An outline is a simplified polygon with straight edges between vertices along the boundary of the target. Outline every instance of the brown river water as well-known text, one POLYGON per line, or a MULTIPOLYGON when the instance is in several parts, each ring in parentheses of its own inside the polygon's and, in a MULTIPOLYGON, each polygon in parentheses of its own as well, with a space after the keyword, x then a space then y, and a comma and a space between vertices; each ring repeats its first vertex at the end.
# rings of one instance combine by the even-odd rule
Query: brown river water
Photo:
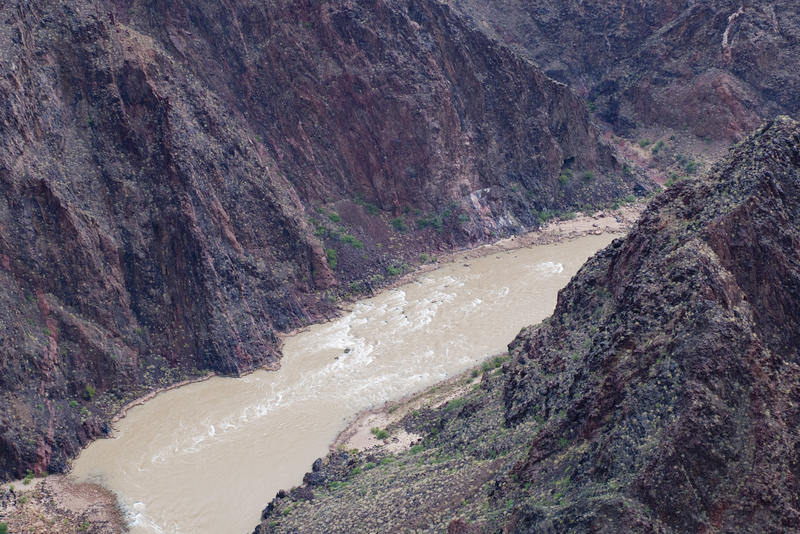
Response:
POLYGON ((134 533, 250 533, 259 521, 261 511, 279 489, 297 486, 315 458, 324 456, 335 437, 359 411, 409 395, 477 365, 488 356, 502 352, 522 327, 541 321, 551 313, 558 293, 591 254, 608 244, 614 236, 602 235, 457 261, 420 276, 417 280, 352 305, 338 320, 314 326, 285 340, 281 370, 274 372, 258 371, 241 378, 214 378, 163 393, 139 407, 132 408, 119 423, 113 439, 101 439, 87 447, 73 465, 73 477, 99 483, 116 492, 134 533))

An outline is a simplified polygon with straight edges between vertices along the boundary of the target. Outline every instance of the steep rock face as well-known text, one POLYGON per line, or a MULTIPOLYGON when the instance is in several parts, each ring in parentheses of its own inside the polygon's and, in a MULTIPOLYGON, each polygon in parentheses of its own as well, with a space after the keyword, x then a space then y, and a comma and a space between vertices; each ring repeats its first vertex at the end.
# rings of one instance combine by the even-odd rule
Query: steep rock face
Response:
POLYGON ((512 423, 535 415, 548 420, 516 474, 538 485, 553 477, 570 476, 569 503, 557 510, 527 504, 512 519, 514 530, 566 529, 576 531, 610 528, 621 518, 632 530, 673 532, 780 531, 800 529, 799 483, 800 447, 798 398, 800 379, 800 124, 786 119, 765 126, 705 178, 676 185, 651 204, 634 232, 590 261, 561 295, 550 324, 520 336, 511 347, 516 362, 505 391, 506 417, 512 423))
POLYGON ((457 8, 473 15, 477 23, 502 40, 514 44, 535 60, 547 74, 570 84, 595 103, 600 117, 611 123, 622 133, 637 125, 657 124, 715 139, 738 139, 759 124, 761 120, 782 113, 796 114, 800 109, 800 79, 794 67, 800 59, 800 25, 795 4, 785 0, 758 2, 747 0, 718 0, 703 2, 680 0, 659 1, 608 0, 600 2, 523 2, 514 0, 488 3, 474 0, 457 0, 457 8))
POLYGON ((630 236, 616 241, 588 262, 560 294, 554 315, 540 325, 524 329, 509 347, 512 362, 501 365, 502 357, 484 365, 480 383, 443 405, 415 410, 387 431, 391 437, 401 429, 424 436, 410 451, 394 454, 383 448, 359 453, 337 451, 315 466, 307 485, 278 495, 264 511, 258 532, 326 532, 331 525, 342 531, 387 524, 391 530, 419 529, 432 532, 640 532, 644 533, 795 532, 800 528, 800 217, 800 123, 784 117, 761 128, 704 177, 677 184, 655 198, 630 236))
MULTIPOLYGON (((634 183, 622 173, 612 150, 600 141, 579 98, 509 50, 492 42, 436 2, 117 2, 75 0, 68 2, 4 2, 0 7, 0 102, 0 356, 0 478, 23 475, 26 470, 60 472, 83 444, 107 430, 103 420, 130 397, 208 369, 231 374, 276 362, 280 346, 275 334, 309 322, 326 311, 318 292, 383 262, 376 249, 355 252, 348 271, 333 272, 330 248, 346 246, 327 238, 324 246, 308 222, 313 208, 330 201, 365 216, 353 199, 364 198, 379 205, 374 224, 347 228, 363 237, 371 233, 393 236, 387 219, 413 206, 428 213, 446 207, 453 221, 452 242, 475 242, 536 224, 531 208, 557 209, 609 200, 631 191, 634 183), (593 179, 562 185, 557 178, 563 165, 593 171, 593 179)), ((431 231, 433 244, 447 237, 431 231)))
POLYGON ((530 226, 534 223, 528 207, 557 208, 618 196, 626 187, 614 175, 619 168, 610 149, 597 140, 582 102, 567 88, 548 79, 527 61, 465 24, 445 3, 413 0, 384 2, 331 2, 307 1, 237 2, 231 5, 215 2, 151 2, 141 24, 144 32, 157 36, 181 63, 242 115, 248 126, 304 198, 319 202, 361 196, 397 216, 403 207, 432 212, 452 202, 469 207, 487 193, 495 207, 489 220, 508 213, 530 226), (556 180, 564 164, 576 170, 599 170, 589 188, 566 189, 556 180))

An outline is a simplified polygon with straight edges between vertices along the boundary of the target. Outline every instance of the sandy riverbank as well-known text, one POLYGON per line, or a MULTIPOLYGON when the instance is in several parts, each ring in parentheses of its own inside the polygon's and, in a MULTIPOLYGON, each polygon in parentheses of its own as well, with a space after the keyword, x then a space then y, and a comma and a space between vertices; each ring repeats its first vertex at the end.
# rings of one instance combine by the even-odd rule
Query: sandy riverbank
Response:
MULTIPOLYGON (((26 496, 24 500, 17 497, 21 487, 18 482, 13 495, 7 485, 0 490, 0 499, 4 499, 0 512, 0 522, 9 522, 11 532, 120 532, 124 527, 124 521, 113 494, 100 487, 87 484, 75 484, 60 476, 51 476, 25 487, 26 496), (79 528, 88 525, 88 530, 79 528)), ((570 220, 552 222, 538 231, 474 248, 449 253, 395 281, 392 286, 405 284, 426 273, 452 262, 468 262, 475 258, 533 246, 551 244, 593 234, 624 234, 641 214, 641 206, 627 206, 617 210, 603 212, 590 216, 578 216, 570 220)), ((461 376, 433 387, 420 394, 412 395, 405 400, 359 414, 334 443, 334 447, 357 448, 362 450, 377 446, 385 447, 388 452, 398 452, 412 446, 420 437, 396 429, 386 440, 379 440, 371 430, 375 428, 385 429, 413 410, 445 403, 480 377, 461 376)), ((124 416, 130 408, 144 403, 161 393, 190 383, 210 379, 210 374, 154 391, 127 404, 116 413, 114 423, 124 416)))

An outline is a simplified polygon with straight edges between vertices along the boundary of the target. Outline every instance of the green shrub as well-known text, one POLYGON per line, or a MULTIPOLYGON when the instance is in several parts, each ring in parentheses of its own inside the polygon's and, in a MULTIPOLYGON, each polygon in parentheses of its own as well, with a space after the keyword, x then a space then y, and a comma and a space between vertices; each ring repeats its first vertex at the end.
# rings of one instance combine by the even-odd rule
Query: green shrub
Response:
POLYGON ((362 241, 359 240, 353 236, 347 233, 345 233, 339 238, 344 242, 352 246, 357 249, 363 249, 364 245, 362 241))
POLYGON ((684 166, 685 171, 689 174, 693 174, 699 169, 700 165, 701 164, 693 160, 689 160, 684 166))
POLYGON ((388 438, 389 434, 387 431, 378 427, 374 427, 372 428, 371 429, 371 433, 379 440, 384 440, 388 438))
POLYGON ((441 230, 443 226, 443 220, 442 216, 438 215, 433 215, 425 217, 421 217, 417 219, 416 224, 418 229, 433 228, 437 230, 441 230))
POLYGON ((34 473, 30 470, 27 470, 27 472, 23 480, 23 484, 27 485, 30 484, 34 477, 34 473))
POLYGON ((418 444, 413 445, 410 449, 410 454, 415 455, 424 450, 424 446, 423 445, 418 443, 418 444))
POLYGON ((403 232, 407 230, 407 225, 402 217, 398 217, 391 219, 390 223, 396 231, 403 232))
POLYGON ((553 211, 545 208, 540 211, 535 210, 531 210, 532 215, 535 217, 540 224, 543 224, 554 218, 557 214, 553 211))
POLYGON ((369 202, 365 200, 361 194, 357 194, 354 200, 356 204, 362 206, 369 215, 376 215, 379 213, 379 209, 376 205, 369 202))
POLYGON ((0 522, 0 534, 8 534, 8 526, 6 523, 2 522, 0 522))
POLYGON ((652 141, 648 139, 643 139, 639 141, 639 146, 642 148, 644 148, 652 144, 652 141))
POLYGON ((590 181, 594 179, 595 175, 594 171, 588 170, 583 173, 583 179, 587 181, 590 181))
POLYGON ((445 411, 452 411, 461 408, 466 402, 466 398, 459 398, 448 401, 445 407, 445 411))
POLYGON ((330 212, 328 216, 331 221, 335 223, 337 223, 341 221, 341 218, 338 214, 334 212, 330 212))
POLYGON ((363 289, 361 283, 357 281, 354 281, 350 283, 349 288, 351 293, 358 293, 362 292, 363 289))
POLYGON ((76 400, 72 399, 73 400, 68 401, 68 405, 73 408, 77 408, 79 404, 76 400))
POLYGON ((392 276, 399 276, 403 271, 403 267, 401 266, 390 265, 386 267, 387 273, 392 276))
POLYGON ((90 402, 94 398, 96 393, 96 389, 93 385, 89 384, 88 383, 85 387, 85 396, 90 402))
POLYGON ((328 247, 325 251, 327 261, 331 269, 335 270, 338 263, 336 250, 328 247))

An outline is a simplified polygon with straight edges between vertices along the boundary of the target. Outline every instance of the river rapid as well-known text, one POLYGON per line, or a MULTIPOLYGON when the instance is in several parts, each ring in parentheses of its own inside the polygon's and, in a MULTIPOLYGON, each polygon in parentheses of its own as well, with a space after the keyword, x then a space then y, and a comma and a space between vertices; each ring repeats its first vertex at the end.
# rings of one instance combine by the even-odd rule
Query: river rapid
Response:
POLYGON ((604 235, 455 261, 418 277, 415 281, 354 304, 340 319, 314 326, 285 340, 280 371, 258 371, 241 378, 215 378, 168 391, 129 411, 119 423, 113 439, 101 439, 91 444, 73 464, 72 476, 79 480, 97 482, 115 492, 135 534, 250 533, 259 521, 261 511, 279 489, 297 486, 315 458, 324 456, 335 437, 359 411, 406 396, 473 367, 487 357, 502 352, 522 327, 541 321, 553 311, 557 293, 592 254, 609 243, 614 236, 604 235))

